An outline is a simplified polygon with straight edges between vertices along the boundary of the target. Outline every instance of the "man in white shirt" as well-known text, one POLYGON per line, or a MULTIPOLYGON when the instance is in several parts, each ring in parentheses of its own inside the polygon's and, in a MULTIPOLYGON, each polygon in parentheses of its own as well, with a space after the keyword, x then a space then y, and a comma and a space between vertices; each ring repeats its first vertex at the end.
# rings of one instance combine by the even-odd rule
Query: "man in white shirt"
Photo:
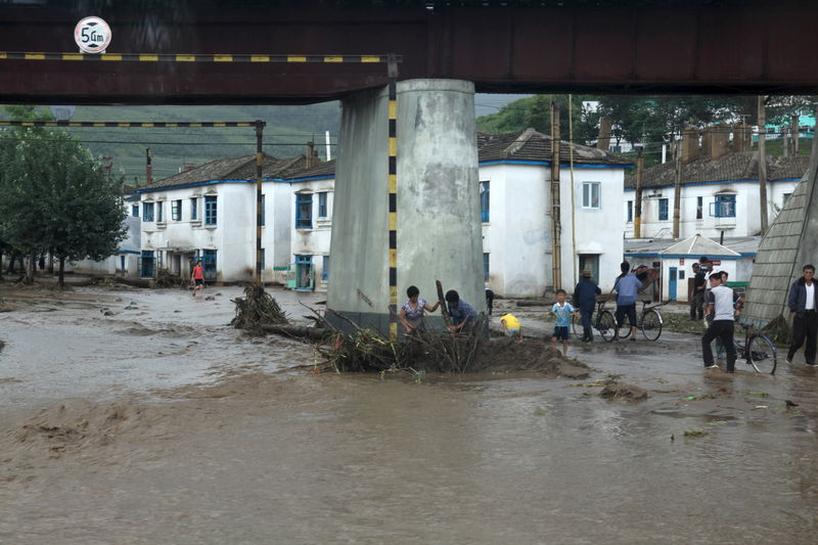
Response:
POLYGON ((718 338, 726 350, 726 369, 727 373, 733 373, 735 368, 736 354, 734 342, 734 302, 733 289, 721 284, 721 275, 712 274, 709 280, 711 288, 707 294, 705 315, 712 316, 712 321, 702 338, 702 345, 704 365, 706 369, 716 368, 713 357, 711 344, 714 339, 718 338))
POLYGON ((791 363, 796 352, 806 343, 804 354, 806 364, 814 366, 816 362, 816 342, 818 338, 818 300, 816 300, 816 292, 814 279, 815 267, 809 263, 802 268, 803 276, 794 282, 790 289, 788 300, 788 306, 793 315, 792 342, 789 348, 787 362, 791 363))

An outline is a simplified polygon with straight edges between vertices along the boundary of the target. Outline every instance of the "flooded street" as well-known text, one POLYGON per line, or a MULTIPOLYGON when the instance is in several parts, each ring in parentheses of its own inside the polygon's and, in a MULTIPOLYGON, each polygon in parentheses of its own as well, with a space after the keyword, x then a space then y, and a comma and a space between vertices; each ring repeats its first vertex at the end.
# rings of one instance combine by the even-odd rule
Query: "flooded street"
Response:
MULTIPOLYGON (((428 377, 418 384, 407 378, 309 373, 315 355, 308 345, 273 337, 251 341, 227 326, 239 288, 209 288, 210 301, 193 300, 186 292, 82 288, 59 295, 34 290, 0 293, 15 310, 0 315, 0 411, 0 544, 194 543, 605 544, 813 544, 818 526, 818 378, 813 370, 782 364, 776 377, 753 375, 741 361, 735 377, 702 370, 698 338, 667 333, 658 344, 640 341, 573 349, 576 357, 596 369, 587 380, 551 379, 534 374, 428 377), (609 373, 649 391, 649 399, 640 403, 609 401, 597 395, 609 373)), ((307 313, 291 292, 275 291, 278 301, 297 320, 307 313)))

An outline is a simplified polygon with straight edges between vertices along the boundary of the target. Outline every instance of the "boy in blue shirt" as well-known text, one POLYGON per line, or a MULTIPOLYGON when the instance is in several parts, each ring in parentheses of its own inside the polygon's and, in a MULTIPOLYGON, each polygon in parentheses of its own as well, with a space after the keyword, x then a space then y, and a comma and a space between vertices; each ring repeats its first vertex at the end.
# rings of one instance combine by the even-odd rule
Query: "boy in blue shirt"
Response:
POLYGON ((555 323, 554 332, 552 336, 552 350, 557 352, 557 344, 558 340, 562 340, 563 348, 563 355, 567 355, 567 344, 569 337, 569 330, 571 317, 575 313, 575 309, 571 304, 566 302, 567 292, 561 288, 556 291, 557 302, 552 307, 552 313, 555 317, 555 323))

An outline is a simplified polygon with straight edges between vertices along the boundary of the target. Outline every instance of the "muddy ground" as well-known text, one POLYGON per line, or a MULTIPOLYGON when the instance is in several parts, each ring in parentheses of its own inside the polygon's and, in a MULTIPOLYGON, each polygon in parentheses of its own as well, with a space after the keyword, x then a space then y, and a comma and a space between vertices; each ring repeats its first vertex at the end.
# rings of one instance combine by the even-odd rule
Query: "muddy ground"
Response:
MULTIPOLYGON (((643 341, 571 346, 569 356, 590 367, 573 376, 509 369, 461 377, 425 375, 420 381, 404 373, 370 376, 311 373, 316 356, 309 346, 280 338, 250 339, 227 327, 238 288, 210 288, 211 300, 193 300, 185 291, 82 288, 63 293, 0 289, 0 296, 13 310, 0 314, 0 466, 0 543, 385 543, 610 543, 764 543, 813 544, 818 523, 818 439, 818 377, 803 365, 783 366, 777 377, 758 376, 741 363, 735 376, 702 370, 696 337, 668 333, 656 344, 643 341)), ((298 321, 305 313, 292 292, 276 292, 279 302, 298 321)), ((519 348, 520 360, 533 356, 519 348)))

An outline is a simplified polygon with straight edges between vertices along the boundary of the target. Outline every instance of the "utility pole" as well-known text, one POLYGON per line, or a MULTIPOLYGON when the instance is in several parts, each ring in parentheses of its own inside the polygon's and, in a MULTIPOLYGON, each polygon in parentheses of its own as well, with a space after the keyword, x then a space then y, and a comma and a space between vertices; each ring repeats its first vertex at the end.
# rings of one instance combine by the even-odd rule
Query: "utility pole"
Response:
POLYGON ((265 125, 264 121, 258 120, 255 122, 256 142, 256 261, 256 288, 259 293, 263 290, 262 275, 263 252, 262 248, 263 204, 262 186, 263 166, 263 149, 262 144, 263 130, 265 125))
POLYGON ((634 208, 634 238, 638 239, 642 238, 641 226, 642 204, 642 177, 644 165, 643 151, 644 147, 639 147, 636 163, 636 182, 634 208))
POLYGON ((551 183, 552 257, 552 282, 555 290, 561 288, 561 218, 560 195, 560 146, 561 142, 560 127, 560 116, 559 107, 556 102, 552 100, 551 105, 551 144, 552 152, 550 169, 551 175, 551 183))
POLYGON ((758 125, 759 129, 758 150, 758 169, 759 179, 761 230, 762 235, 766 233, 768 228, 767 178, 765 140, 766 140, 766 121, 765 100, 765 96, 758 96, 758 125))
MULTIPOLYGON (((672 234, 674 240, 680 238, 680 214, 681 192, 681 155, 682 157, 681 148, 684 144, 684 140, 677 141, 674 151, 675 153, 675 170, 674 199, 673 225, 672 234)), ((682 138, 690 138, 691 136, 684 133, 682 138)))
POLYGON ((150 185, 153 181, 152 170, 152 159, 151 152, 150 148, 146 148, 146 185, 150 185))
POLYGON ((793 156, 798 156, 799 154, 799 115, 797 114, 792 114, 791 119, 791 128, 792 146, 793 156))

